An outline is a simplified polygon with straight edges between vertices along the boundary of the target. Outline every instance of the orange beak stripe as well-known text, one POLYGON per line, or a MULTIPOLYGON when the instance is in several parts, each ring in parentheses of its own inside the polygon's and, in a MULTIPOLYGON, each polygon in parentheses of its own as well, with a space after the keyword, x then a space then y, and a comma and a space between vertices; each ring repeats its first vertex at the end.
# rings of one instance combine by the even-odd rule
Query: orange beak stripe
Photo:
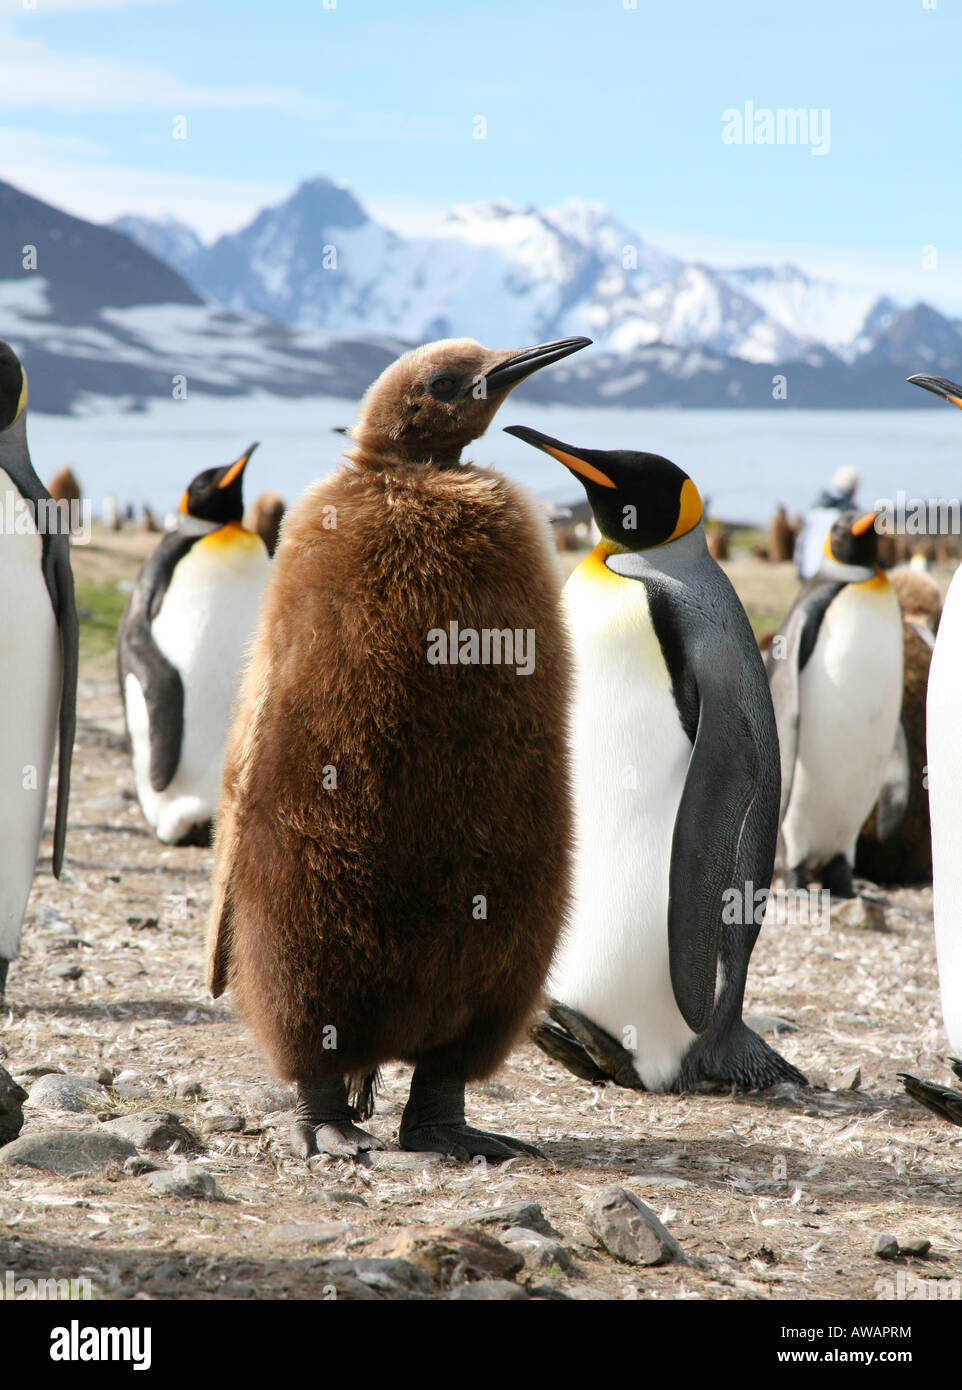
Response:
POLYGON ((543 449, 560 462, 580 475, 602 486, 614 489, 618 485, 603 472, 589 463, 571 454, 544 444, 543 449))
POLYGON ((874 524, 878 515, 877 511, 863 515, 851 526, 851 533, 855 536, 860 536, 868 531, 874 524))
POLYGON ((218 485, 218 489, 223 489, 230 486, 247 464, 252 454, 253 450, 249 450, 236 461, 230 468, 218 485))

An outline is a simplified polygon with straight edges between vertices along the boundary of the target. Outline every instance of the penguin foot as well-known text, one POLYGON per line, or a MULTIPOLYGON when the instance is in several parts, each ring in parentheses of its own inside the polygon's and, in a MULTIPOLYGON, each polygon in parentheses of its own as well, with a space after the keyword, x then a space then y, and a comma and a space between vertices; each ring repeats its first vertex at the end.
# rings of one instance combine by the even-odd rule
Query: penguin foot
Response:
POLYGON ((912 1098, 941 1118, 962 1127, 962 1093, 940 1085, 923 1081, 909 1074, 899 1073, 899 1078, 902 1082, 905 1090, 912 1098))
POLYGON ((6 985, 10 961, 0 957, 0 1004, 4 1003, 6 985))
POLYGON ((353 1123, 358 1117, 358 1111, 349 1102, 345 1080, 339 1078, 333 1081, 298 1085, 295 1119, 290 1132, 290 1141, 294 1153, 306 1159, 320 1153, 339 1158, 355 1158, 363 1151, 386 1148, 382 1142, 353 1123))
POLYGON ((823 866, 820 872, 822 887, 830 892, 831 896, 846 899, 850 899, 856 896, 853 883, 852 868, 843 854, 839 853, 823 866))
POLYGON ((308 1121, 296 1120, 290 1129, 290 1146, 296 1155, 306 1159, 318 1154, 324 1154, 337 1158, 356 1158, 362 1152, 374 1149, 383 1150, 387 1145, 349 1120, 331 1121, 314 1126, 308 1121))
POLYGON ((552 999, 548 1005, 548 1013, 555 1026, 542 1020, 531 1029, 532 1040, 544 1051, 581 1078, 596 1083, 611 1081, 628 1089, 645 1089, 635 1069, 633 1055, 614 1037, 581 1013, 552 999))
POLYGON ((181 837, 175 843, 179 847, 193 846, 203 848, 209 848, 213 845, 214 833, 214 824, 212 818, 203 822, 195 824, 181 837))
POLYGON ((441 1153, 466 1162, 479 1155, 494 1162, 522 1156, 545 1157, 536 1147, 506 1135, 486 1132, 469 1126, 465 1121, 464 1104, 464 1080, 457 1077, 440 1077, 435 1073, 426 1075, 420 1067, 416 1066, 407 1103, 402 1116, 399 1132, 400 1147, 408 1151, 441 1153))

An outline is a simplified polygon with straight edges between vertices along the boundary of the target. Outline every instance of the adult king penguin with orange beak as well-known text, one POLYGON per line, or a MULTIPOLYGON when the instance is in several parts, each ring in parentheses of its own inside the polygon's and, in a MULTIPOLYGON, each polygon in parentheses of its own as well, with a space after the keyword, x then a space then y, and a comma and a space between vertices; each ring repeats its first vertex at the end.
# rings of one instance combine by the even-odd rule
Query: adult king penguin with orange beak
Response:
POLYGON ((415 1069, 398 1133, 401 1148, 496 1160, 537 1151, 525 1142, 470 1127, 465 1118, 465 1083, 491 1074, 523 1032, 549 964, 567 902, 570 825, 566 740, 568 657, 558 606, 560 578, 545 514, 523 490, 500 474, 460 460, 464 447, 483 434, 507 393, 533 372, 586 346, 589 339, 571 338, 513 352, 488 350, 469 338, 430 343, 400 358, 373 384, 362 402, 347 466, 311 486, 286 518, 228 748, 216 837, 215 895, 211 921, 209 981, 215 996, 227 988, 279 1074, 297 1085, 294 1152, 352 1156, 383 1143, 355 1123, 373 1113, 378 1068, 388 1061, 408 1062, 415 1069))

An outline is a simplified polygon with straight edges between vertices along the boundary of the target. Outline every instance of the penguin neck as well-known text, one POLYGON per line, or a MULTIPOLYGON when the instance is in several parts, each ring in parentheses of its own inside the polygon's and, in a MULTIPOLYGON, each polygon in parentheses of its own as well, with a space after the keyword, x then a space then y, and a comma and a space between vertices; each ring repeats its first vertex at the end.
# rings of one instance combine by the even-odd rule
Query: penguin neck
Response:
POLYGON ((707 545, 703 523, 698 522, 692 529, 676 539, 660 545, 636 551, 617 550, 603 542, 603 546, 608 552, 605 558, 605 565, 612 571, 624 577, 642 579, 655 573, 678 579, 686 578, 693 569, 706 563, 713 564, 707 545))
POLYGON ((0 467, 12 480, 22 495, 26 495, 24 490, 29 482, 39 483, 39 479, 36 475, 31 463, 27 443, 25 413, 21 413, 17 420, 0 434, 0 467))
POLYGON ((208 521, 191 515, 180 512, 177 516, 177 531, 180 535, 197 537, 207 535, 221 528, 226 523, 208 521))
POLYGON ((884 577, 881 570, 876 566, 852 565, 841 562, 825 554, 817 573, 817 578, 834 583, 862 583, 878 577, 884 577))

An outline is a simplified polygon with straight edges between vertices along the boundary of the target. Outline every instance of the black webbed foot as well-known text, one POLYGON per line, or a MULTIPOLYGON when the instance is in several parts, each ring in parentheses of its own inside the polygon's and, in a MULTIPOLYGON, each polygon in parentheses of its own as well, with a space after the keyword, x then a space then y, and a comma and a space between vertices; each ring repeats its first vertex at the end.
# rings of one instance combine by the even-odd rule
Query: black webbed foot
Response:
POLYGON ((464 1118, 464 1079, 440 1076, 435 1072, 426 1075, 422 1068, 416 1067, 409 1096, 402 1118, 399 1133, 400 1148, 411 1151, 443 1153, 464 1161, 480 1156, 495 1162, 519 1156, 545 1157, 534 1146, 505 1135, 490 1133, 469 1126, 464 1118))
POLYGON ((332 1082, 298 1085, 298 1097, 294 1121, 290 1133, 291 1146, 295 1154, 306 1159, 320 1153, 337 1158, 355 1158, 364 1151, 386 1147, 381 1141, 356 1125, 357 1111, 348 1101, 346 1084, 341 1078, 332 1082))

